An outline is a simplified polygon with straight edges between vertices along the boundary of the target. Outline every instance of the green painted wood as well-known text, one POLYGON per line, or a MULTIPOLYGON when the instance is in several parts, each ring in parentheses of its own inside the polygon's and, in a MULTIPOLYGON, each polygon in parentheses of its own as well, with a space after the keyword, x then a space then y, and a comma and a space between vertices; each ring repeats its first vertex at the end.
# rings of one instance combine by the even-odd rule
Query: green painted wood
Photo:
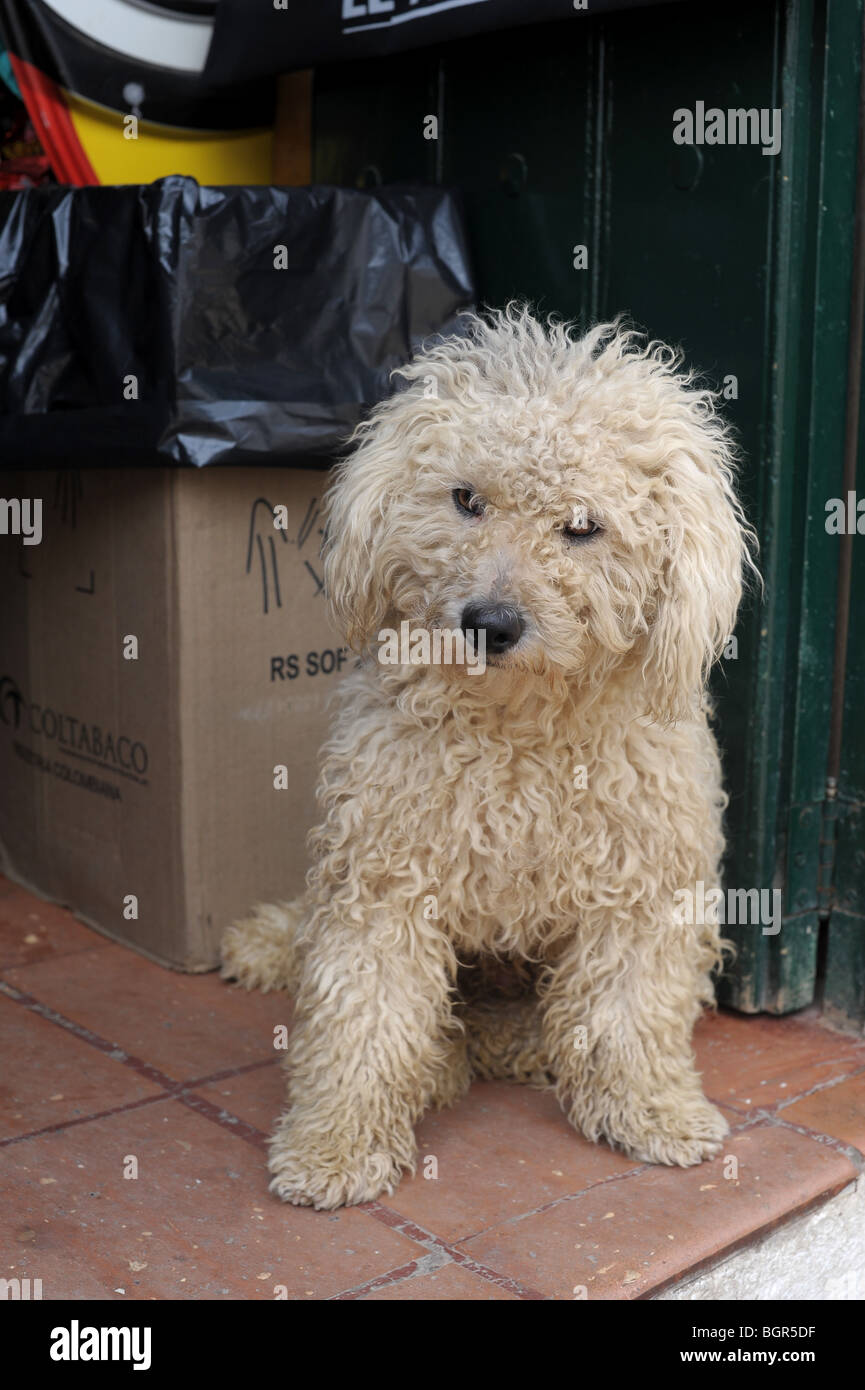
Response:
MULTIPOLYGON (((835 847, 831 913, 828 921, 823 1009, 830 1022, 848 1030, 865 1033, 865 600, 865 535, 856 535, 853 548, 852 596, 845 679, 842 755, 837 798, 834 808, 835 847)), ((856 497, 865 497, 865 416, 860 421, 856 497)))
POLYGON ((794 407, 780 417, 779 446, 793 456, 781 460, 781 481, 804 500, 804 516, 797 511, 796 524, 802 526, 802 547, 791 548, 787 668, 792 673, 784 694, 792 713, 782 757, 776 861, 783 885, 785 917, 781 943, 766 954, 767 1007, 779 1013, 811 1002, 816 988, 816 941, 812 926, 820 900, 821 860, 831 862, 831 848, 821 844, 831 701, 838 546, 825 530, 825 501, 837 489, 842 467, 855 170, 858 86, 858 5, 830 3, 788 7, 787 32, 796 38, 801 60, 793 77, 797 90, 796 125, 811 138, 801 142, 811 176, 792 179, 791 215, 801 217, 801 256, 789 258, 792 306, 786 324, 779 324, 779 341, 799 353, 798 373, 781 366, 794 407))
MULTIPOLYGON (((838 816, 835 861, 836 875, 833 914, 837 911, 851 918, 858 917, 865 936, 865 801, 845 802, 843 798, 839 803, 844 812, 838 816)), ((861 764, 856 769, 857 775, 861 775, 861 764)))
POLYGON ((425 137, 426 117, 439 114, 438 63, 436 57, 425 51, 401 55, 398 60, 382 59, 364 62, 326 65, 316 70, 314 84, 313 181, 361 188, 406 181, 436 182, 438 143, 425 137))
POLYGON ((603 35, 599 25, 568 22, 565 26, 539 26, 485 37, 481 43, 454 45, 443 54, 443 180, 461 190, 469 226, 480 302, 500 305, 515 297, 531 299, 543 310, 586 321, 596 305, 600 259, 601 149, 598 90, 603 78, 603 35), (587 247, 588 269, 574 269, 576 246, 587 247))
POLYGON ((865 933, 861 914, 851 915, 839 910, 832 913, 828 947, 823 1011, 827 1021, 845 1030, 865 1032, 865 933))
MULTIPOLYGON (((852 596, 846 661, 841 768, 832 821, 835 842, 831 910, 828 922, 823 1006, 826 1017, 836 1025, 856 1031, 865 1031, 865 717, 865 535, 855 536, 853 544, 852 596)), ((832 150, 844 149, 846 156, 826 172, 830 197, 840 176, 843 181, 843 198, 848 196, 851 133, 856 122, 855 100, 859 79, 859 5, 844 5, 838 0, 830 7, 830 52, 832 56, 832 108, 826 119, 832 150)), ((865 413, 860 418, 857 477, 857 496, 865 498, 865 413)), ((826 497, 843 495, 839 474, 836 470, 827 482, 826 497)), ((846 337, 840 312, 835 325, 839 336, 846 337)), ((838 260, 847 255, 846 243, 838 248, 838 260)), ((837 549, 839 539, 833 535, 827 539, 837 549)), ((840 274, 839 298, 844 288, 844 274, 840 274)), ((860 401, 865 393, 865 381, 860 382, 860 401)), ((847 236, 853 236, 846 217, 847 236)))
POLYGON ((786 890, 783 898, 784 916, 794 917, 817 908, 817 888, 820 871, 820 837, 822 822, 822 801, 816 800, 810 803, 793 805, 789 810, 786 832, 786 890))
POLYGON ((780 1014, 806 1007, 814 1000, 820 930, 819 918, 816 910, 794 917, 784 917, 781 934, 767 939, 767 949, 765 955, 765 980, 762 987, 765 1011, 780 1014))

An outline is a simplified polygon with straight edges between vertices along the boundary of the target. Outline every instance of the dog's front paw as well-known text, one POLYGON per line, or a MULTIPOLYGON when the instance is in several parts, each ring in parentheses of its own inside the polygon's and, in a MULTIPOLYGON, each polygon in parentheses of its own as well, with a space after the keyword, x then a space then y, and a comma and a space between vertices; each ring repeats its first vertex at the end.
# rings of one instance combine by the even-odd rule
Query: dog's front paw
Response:
POLYGON ((284 1201, 301 1206, 311 1206, 319 1210, 371 1201, 383 1195, 393 1195, 405 1169, 392 1155, 384 1151, 359 1152, 350 1149, 341 1155, 331 1142, 319 1152, 306 1145, 293 1145, 290 1136, 277 1136, 272 1143, 268 1168, 273 1175, 269 1189, 284 1201))
POLYGON ((703 1098, 688 1098, 678 1103, 672 1103, 657 1112, 638 1134, 610 1135, 629 1156, 644 1162, 685 1167, 693 1166, 716 1157, 721 1150, 723 1139, 729 1132, 729 1126, 722 1113, 703 1098))

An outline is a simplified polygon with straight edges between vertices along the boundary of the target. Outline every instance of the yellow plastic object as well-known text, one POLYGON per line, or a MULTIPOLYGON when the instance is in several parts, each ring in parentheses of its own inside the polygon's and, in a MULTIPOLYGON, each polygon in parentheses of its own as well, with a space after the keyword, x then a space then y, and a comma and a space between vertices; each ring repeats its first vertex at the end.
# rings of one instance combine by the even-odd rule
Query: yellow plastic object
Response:
POLYGON ((202 185, 267 184, 272 182, 273 129, 259 129, 231 132, 218 131, 196 132, 138 120, 138 139, 125 138, 124 116, 64 91, 77 136, 101 184, 148 183, 158 178, 174 174, 192 176, 202 185))

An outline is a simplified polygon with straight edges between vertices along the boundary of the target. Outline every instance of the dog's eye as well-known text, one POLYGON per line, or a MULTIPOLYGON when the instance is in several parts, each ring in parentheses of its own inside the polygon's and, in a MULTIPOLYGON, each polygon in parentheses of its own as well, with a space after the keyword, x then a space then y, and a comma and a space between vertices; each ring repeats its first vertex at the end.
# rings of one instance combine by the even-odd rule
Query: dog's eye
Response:
POLYGON ((566 540, 573 543, 585 540, 599 533, 602 529, 598 524, 590 519, 580 519, 579 524, 565 525, 562 529, 562 533, 566 540))
POLYGON ((458 510, 466 514, 478 517, 484 513, 484 503, 476 497, 471 488, 462 487, 452 490, 452 497, 458 510))

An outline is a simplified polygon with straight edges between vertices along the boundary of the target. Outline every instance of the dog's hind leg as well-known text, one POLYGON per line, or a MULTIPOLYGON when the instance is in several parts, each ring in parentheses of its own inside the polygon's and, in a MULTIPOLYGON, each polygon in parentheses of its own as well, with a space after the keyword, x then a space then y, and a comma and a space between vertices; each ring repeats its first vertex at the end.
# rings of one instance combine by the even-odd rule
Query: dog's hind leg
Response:
POLYGON ((302 959, 300 928, 309 910, 303 898, 290 903, 256 905, 250 917, 229 927, 221 943, 222 977, 235 981, 247 989, 259 988, 265 992, 281 988, 295 994, 299 987, 302 959))
POLYGON ((530 995, 517 999, 470 1003, 459 1012, 466 1026, 468 1062, 473 1076, 478 1079, 504 1079, 543 1088, 551 1086, 554 1080, 543 1044, 541 1007, 536 996, 530 995))
POLYGON ((468 1038, 465 1032, 456 1029, 446 1035, 446 1049, 428 1103, 431 1109, 444 1109, 456 1103, 467 1091, 474 1077, 468 1055, 468 1038))

